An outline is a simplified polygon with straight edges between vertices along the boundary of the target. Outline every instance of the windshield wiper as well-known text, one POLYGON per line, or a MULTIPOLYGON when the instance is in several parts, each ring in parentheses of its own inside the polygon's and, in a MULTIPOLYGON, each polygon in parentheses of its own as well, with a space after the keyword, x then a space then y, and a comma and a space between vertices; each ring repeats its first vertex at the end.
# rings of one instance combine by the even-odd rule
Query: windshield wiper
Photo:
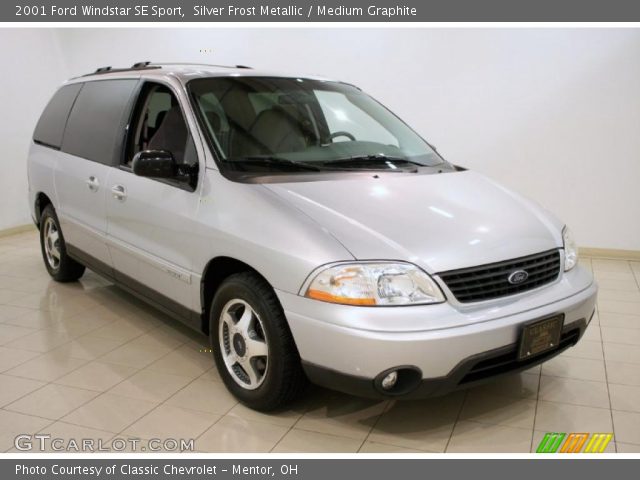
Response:
POLYGON ((390 164, 399 164, 417 166, 425 166, 422 164, 399 157, 390 157, 379 155, 372 155, 352 156, 333 160, 308 162, 297 161, 275 156, 252 156, 240 157, 233 160, 224 160, 229 164, 265 166, 312 171, 351 171, 368 167, 374 167, 371 169, 380 170, 382 165, 387 166, 383 170, 390 171, 406 172, 406 169, 396 169, 394 165, 390 167, 390 164))
POLYGON ((234 160, 225 160, 229 164, 239 164, 260 165, 276 167, 282 167, 292 169, 300 169, 314 171, 322 171, 326 169, 306 162, 301 162, 274 156, 248 156, 246 157, 241 157, 234 160))
POLYGON ((398 166, 404 166, 408 165, 417 166, 426 166, 423 164, 412 161, 405 158, 382 155, 375 155, 360 155, 347 157, 321 162, 324 166, 333 165, 341 165, 353 167, 358 167, 379 166, 386 165, 388 170, 395 170, 396 164, 401 164, 398 166))

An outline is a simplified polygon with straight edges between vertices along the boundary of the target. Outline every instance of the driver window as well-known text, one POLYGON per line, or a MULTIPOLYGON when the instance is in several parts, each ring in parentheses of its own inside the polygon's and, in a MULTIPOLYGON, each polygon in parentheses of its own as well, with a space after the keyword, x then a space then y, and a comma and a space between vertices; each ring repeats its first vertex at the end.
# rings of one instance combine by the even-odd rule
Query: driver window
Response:
POLYGON ((143 150, 163 150, 171 152, 177 163, 193 165, 197 163, 197 158, 194 144, 177 99, 170 89, 162 85, 150 83, 144 86, 137 105, 135 117, 131 124, 130 139, 125 159, 125 164, 130 167, 135 154, 143 150))
MULTIPOLYGON (((389 145, 399 146, 398 140, 385 128, 370 115, 363 111, 351 102, 343 93, 331 91, 316 90, 315 93, 331 133, 342 132, 350 133, 353 137, 359 141, 369 141, 389 145)), ((343 135, 336 135, 332 142, 350 141, 350 137, 343 135)))

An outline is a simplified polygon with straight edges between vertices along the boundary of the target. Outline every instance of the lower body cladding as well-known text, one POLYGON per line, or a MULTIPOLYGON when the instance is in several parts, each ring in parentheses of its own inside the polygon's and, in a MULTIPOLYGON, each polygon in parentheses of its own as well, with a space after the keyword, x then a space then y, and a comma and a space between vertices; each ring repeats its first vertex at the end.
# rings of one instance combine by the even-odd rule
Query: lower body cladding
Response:
POLYGON ((443 395, 457 389, 469 387, 507 373, 513 373, 530 368, 551 358, 577 343, 592 319, 595 309, 597 286, 585 272, 572 272, 555 284, 502 303, 495 303, 479 309, 458 309, 449 304, 400 307, 356 307, 324 303, 278 291, 278 295, 283 305, 307 375, 313 383, 354 395, 373 398, 420 398, 443 395), (556 317, 561 323, 558 341, 551 347, 529 357, 522 357, 519 351, 525 325, 556 317))

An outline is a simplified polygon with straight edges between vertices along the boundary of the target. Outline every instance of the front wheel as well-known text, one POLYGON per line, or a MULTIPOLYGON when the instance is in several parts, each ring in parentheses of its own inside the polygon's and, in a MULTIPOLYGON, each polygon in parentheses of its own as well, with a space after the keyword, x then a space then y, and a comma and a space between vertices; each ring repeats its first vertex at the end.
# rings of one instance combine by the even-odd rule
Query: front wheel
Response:
POLYGON ((210 333, 212 350, 217 367, 226 386, 237 399, 252 409, 264 411, 273 410, 290 402, 301 393, 306 383, 306 378, 302 370, 299 355, 281 307, 272 288, 258 275, 248 272, 231 275, 219 288, 214 298, 210 312, 210 333))
POLYGON ((70 282, 78 280, 84 273, 85 267, 68 256, 64 239, 56 213, 51 205, 47 205, 41 214, 40 223, 40 240, 43 259, 48 272, 53 279, 59 282, 70 282))

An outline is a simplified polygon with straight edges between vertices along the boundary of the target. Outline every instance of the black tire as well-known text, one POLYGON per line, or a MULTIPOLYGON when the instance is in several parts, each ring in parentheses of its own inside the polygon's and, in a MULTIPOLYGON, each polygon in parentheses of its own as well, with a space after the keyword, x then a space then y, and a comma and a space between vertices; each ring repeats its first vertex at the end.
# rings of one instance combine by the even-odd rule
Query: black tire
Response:
POLYGON ((64 239, 58 218, 52 205, 47 205, 43 211, 40 218, 40 236, 41 250, 45 267, 52 278, 58 282, 72 282, 78 280, 83 274, 85 270, 85 266, 77 262, 68 256, 64 239), (45 237, 46 231, 50 227, 49 223, 57 229, 58 236, 57 249, 59 253, 59 259, 57 259, 57 264, 53 264, 48 257, 45 237))
POLYGON ((228 390, 242 403, 250 408, 261 411, 271 411, 282 407, 296 399, 304 390, 307 384, 307 379, 302 369, 299 354, 289 328, 282 308, 273 290, 263 278, 251 272, 245 272, 232 275, 223 282, 216 293, 212 302, 209 321, 211 346, 218 370, 228 390), (223 309, 230 301, 239 299, 250 305, 259 318, 264 334, 264 341, 268 347, 268 364, 261 384, 255 389, 244 388, 233 378, 224 361, 220 341, 220 323, 223 309))

